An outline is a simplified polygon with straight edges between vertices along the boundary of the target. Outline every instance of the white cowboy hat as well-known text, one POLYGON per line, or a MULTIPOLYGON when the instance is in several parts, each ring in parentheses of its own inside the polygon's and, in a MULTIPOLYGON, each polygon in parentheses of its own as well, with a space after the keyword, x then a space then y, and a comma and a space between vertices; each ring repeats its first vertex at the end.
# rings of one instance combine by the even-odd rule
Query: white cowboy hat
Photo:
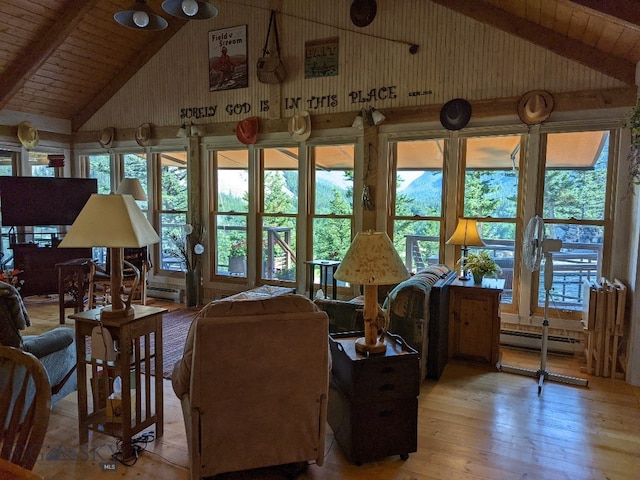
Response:
POLYGON ((22 145, 27 149, 31 149, 36 147, 38 143, 39 139, 39 135, 37 130, 30 122, 24 121, 26 122, 21 122, 18 126, 18 138, 22 145))
POLYGON ((548 91, 540 90, 534 90, 526 93, 520 98, 517 111, 520 118, 526 125, 533 125, 541 123, 548 119, 554 108, 554 98, 548 91))
POLYGON ((289 133, 293 138, 295 140, 299 142, 306 141, 309 137, 311 133, 311 118, 309 112, 303 110, 296 113, 290 118, 288 127, 289 133))
POLYGON ((136 131, 135 136, 136 141, 140 146, 145 147, 150 145, 151 129, 149 123, 145 123, 137 127, 136 131))
POLYGON ((114 127, 109 127, 102 130, 98 140, 101 146, 108 149, 111 147, 115 133, 114 127))

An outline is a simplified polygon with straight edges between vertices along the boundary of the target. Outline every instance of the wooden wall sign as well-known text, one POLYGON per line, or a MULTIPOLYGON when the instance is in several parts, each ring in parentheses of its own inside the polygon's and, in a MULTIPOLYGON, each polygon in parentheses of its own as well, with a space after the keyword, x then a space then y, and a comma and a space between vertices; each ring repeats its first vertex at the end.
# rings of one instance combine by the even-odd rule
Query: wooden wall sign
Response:
POLYGON ((338 55, 339 51, 338 46, 339 41, 338 37, 329 38, 309 41, 305 42, 305 78, 312 78, 334 76, 338 75, 338 55))

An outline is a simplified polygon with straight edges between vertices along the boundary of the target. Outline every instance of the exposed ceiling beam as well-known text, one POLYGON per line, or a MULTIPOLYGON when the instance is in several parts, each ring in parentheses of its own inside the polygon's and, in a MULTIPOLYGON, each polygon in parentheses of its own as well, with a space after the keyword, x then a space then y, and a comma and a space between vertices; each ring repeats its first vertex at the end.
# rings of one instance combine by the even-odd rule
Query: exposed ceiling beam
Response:
POLYGON ((595 12, 598 12, 604 15, 608 21, 616 21, 632 28, 640 29, 640 3, 636 0, 572 0, 567 2, 579 5, 587 8, 595 12))
POLYGON ((618 58, 548 29, 479 0, 430 0, 435 3, 481 22, 487 24, 577 62, 588 67, 617 79, 629 85, 635 85, 635 73, 636 65, 625 59, 618 58))
POLYGON ((33 42, 25 47, 21 54, 8 66, 0 76, 0 110, 4 108, 12 97, 21 90, 25 84, 50 57, 74 30, 82 19, 95 5, 100 0, 68 0, 58 19, 52 23, 48 23, 41 29, 33 42))
POLYGON ((127 67, 122 70, 115 75, 103 90, 97 95, 75 115, 71 120, 71 127, 73 132, 77 131, 108 101, 161 49, 163 45, 185 25, 187 21, 176 18, 172 18, 167 29, 157 32, 153 32, 153 37, 146 45, 143 50, 136 52, 135 56, 127 62, 127 67))

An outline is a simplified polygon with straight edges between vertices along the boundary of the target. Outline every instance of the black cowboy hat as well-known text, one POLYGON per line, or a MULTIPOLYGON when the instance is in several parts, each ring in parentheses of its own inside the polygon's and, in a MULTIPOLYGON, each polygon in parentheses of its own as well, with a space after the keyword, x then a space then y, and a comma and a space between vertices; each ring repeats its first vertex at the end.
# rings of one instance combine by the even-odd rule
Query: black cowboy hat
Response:
POLYGON ((443 126, 444 127, 449 130, 459 130, 465 127, 471 118, 472 110, 471 104, 466 100, 461 98, 457 98, 449 101, 442 106, 440 113, 440 121, 443 126))
POLYGON ((372 23, 377 13, 377 4, 375 0, 353 0, 350 10, 350 15, 352 23, 356 26, 361 27, 365 27, 372 23))

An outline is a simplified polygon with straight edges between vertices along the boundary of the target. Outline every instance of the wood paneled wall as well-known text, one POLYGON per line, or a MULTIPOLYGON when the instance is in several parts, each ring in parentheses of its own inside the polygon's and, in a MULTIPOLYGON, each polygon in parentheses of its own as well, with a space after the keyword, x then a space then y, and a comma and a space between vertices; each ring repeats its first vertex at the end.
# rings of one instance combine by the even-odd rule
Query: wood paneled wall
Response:
POLYGON ((250 115, 277 118, 291 115, 289 99, 301 98, 300 106, 314 115, 356 111, 363 106, 372 105, 380 109, 442 104, 451 98, 462 97, 475 101, 517 97, 532 89, 545 89, 553 93, 621 88, 623 83, 525 41, 425 0, 407 0, 392 2, 378 2, 378 13, 372 24, 364 28, 353 26, 349 16, 350 2, 343 0, 324 0, 320 2, 284 0, 278 20, 283 56, 288 69, 288 80, 275 88, 259 83, 256 77, 256 61, 261 55, 269 19, 269 2, 265 0, 244 0, 240 2, 223 1, 217 5, 221 13, 214 19, 190 22, 115 95, 81 130, 96 131, 108 126, 131 128, 145 122, 159 126, 180 125, 184 120, 180 115, 182 108, 216 106, 216 116, 193 120, 202 124, 238 121, 250 115), (209 93, 208 74, 208 31, 244 24, 248 25, 249 88, 209 93), (305 41, 339 36, 339 75, 331 77, 304 79, 305 41), (361 102, 351 96, 350 92, 362 91, 365 98, 370 90, 394 86, 395 97, 361 102), (250 110, 229 114, 224 108, 235 105, 249 105, 250 110), (260 104, 266 100, 280 111, 260 111, 260 104), (326 96, 335 100, 323 106, 310 99, 326 96), (409 44, 420 45, 416 55, 409 54, 409 44))

